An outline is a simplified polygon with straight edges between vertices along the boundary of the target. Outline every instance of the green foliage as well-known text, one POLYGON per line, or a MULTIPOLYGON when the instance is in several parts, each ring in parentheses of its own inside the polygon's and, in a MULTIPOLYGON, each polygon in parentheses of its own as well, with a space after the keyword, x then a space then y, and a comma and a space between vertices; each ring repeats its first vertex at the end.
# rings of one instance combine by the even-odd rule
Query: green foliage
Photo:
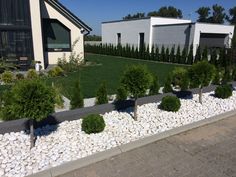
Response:
POLYGON ((174 45, 171 49, 169 61, 172 63, 174 63, 176 61, 175 56, 175 47, 174 45))
POLYGON ((159 9, 160 10, 150 12, 146 15, 150 17, 152 16, 163 17, 179 18, 182 18, 183 17, 182 12, 181 10, 176 8, 172 6, 164 6, 159 9))
POLYGON ((47 86, 39 80, 23 80, 21 81, 16 83, 11 90, 6 92, 3 97, 3 101, 4 105, 2 108, 1 112, 1 116, 3 120, 11 120, 25 118, 31 119, 36 121, 40 121, 45 118, 50 114, 54 112, 55 98, 55 92, 52 88, 47 86))
POLYGON ((149 95, 155 95, 159 94, 160 87, 159 80, 157 76, 153 74, 152 77, 152 82, 150 88, 149 95))
POLYGON ((172 82, 174 86, 179 86, 181 89, 183 91, 188 89, 190 81, 189 78, 188 72, 185 68, 177 67, 179 68, 175 68, 172 72, 172 82))
POLYGON ((71 98, 71 103, 70 101, 71 107, 71 109, 82 108, 84 105, 84 100, 80 85, 80 83, 81 82, 77 81, 74 86, 71 98))
POLYGON ((208 22, 209 17, 210 13, 210 9, 211 10, 209 7, 200 7, 196 12, 199 16, 197 21, 200 22, 208 22))
POLYGON ((217 68, 218 66, 217 55, 217 51, 218 50, 214 49, 211 51, 211 54, 210 63, 216 66, 217 68))
POLYGON ((29 69, 26 75, 26 78, 29 79, 38 79, 39 77, 39 76, 35 70, 34 69, 30 69, 30 71, 29 69))
POLYGON ((196 52, 194 63, 196 63, 202 60, 202 56, 201 49, 200 45, 199 45, 196 52))
POLYGON ((85 35, 84 40, 87 41, 102 41, 102 40, 101 36, 93 35, 85 35))
POLYGON ((187 59, 187 64, 189 64, 189 65, 193 64, 193 45, 191 45, 189 51, 187 59))
POLYGON ((24 79, 24 75, 21 73, 17 73, 15 77, 16 77, 17 80, 23 80, 24 79))
POLYGON ((60 66, 57 66, 48 71, 48 75, 51 77, 55 77, 62 76, 64 75, 64 71, 63 70, 60 66))
POLYGON ((216 85, 220 85, 222 80, 223 74, 222 70, 218 69, 216 69, 216 71, 214 79, 212 83, 216 85))
POLYGON ((202 54, 202 59, 208 61, 208 49, 206 45, 205 47, 202 54))
POLYGON ((121 82, 128 92, 129 93, 137 99, 138 98, 145 95, 147 89, 149 89, 151 84, 152 78, 150 73, 147 69, 147 68, 141 65, 132 65, 128 67, 127 68, 125 71, 121 80, 121 82))
POLYGON ((195 64, 193 64, 189 71, 190 77, 190 81, 192 86, 195 87, 199 87, 201 88, 205 86, 208 86, 213 79, 214 79, 215 73, 215 69, 214 65, 211 64, 206 61, 202 61, 195 64))
POLYGON ((176 54, 175 59, 175 63, 181 63, 181 59, 180 46, 178 45, 176 54))
POLYGON ((126 100, 128 95, 127 90, 124 88, 126 87, 120 86, 117 90, 116 100, 121 101, 126 100))
POLYGON ((62 109, 60 108, 64 108, 64 101, 62 97, 61 90, 59 87, 55 87, 54 85, 52 86, 55 92, 55 105, 56 107, 62 109))
POLYGON ((136 19, 145 17, 145 13, 137 13, 132 15, 130 14, 126 15, 128 16, 123 17, 123 21, 124 20, 136 19))
POLYGON ((0 58, 0 74, 1 74, 5 71, 12 71, 17 69, 16 65, 5 61, 7 60, 3 58, 0 58))
POLYGON ((104 120, 102 116, 95 114, 91 114, 93 115, 88 115, 87 117, 83 118, 82 123, 82 131, 83 131, 88 134, 97 133, 99 133, 103 131, 106 125, 104 120))
POLYGON ((181 64, 186 64, 187 53, 187 49, 185 47, 182 52, 181 59, 181 64))
POLYGON ((169 74, 166 79, 165 83, 164 84, 163 93, 168 93, 173 91, 173 89, 171 85, 172 83, 172 76, 173 75, 169 74))
POLYGON ((164 97, 163 97, 160 105, 159 106, 160 109, 171 112, 176 112, 180 109, 181 105, 180 99, 175 96, 166 96, 164 97))
POLYGON ((166 60, 166 56, 164 55, 166 55, 165 51, 165 47, 163 46, 162 45, 160 57, 160 61, 162 61, 162 62, 166 60))
POLYGON ((236 67, 234 67, 232 74, 232 78, 235 82, 236 80, 236 67))
POLYGON ((13 83, 14 79, 14 74, 10 71, 4 71, 1 75, 1 79, 5 84, 9 84, 13 83))
POLYGON ((233 79, 231 73, 231 69, 229 68, 225 68, 222 80, 222 83, 226 84, 227 83, 233 81, 233 79))
POLYGON ((107 88, 106 82, 102 82, 100 86, 97 91, 96 98, 96 103, 97 105, 104 104, 108 103, 107 88))
POLYGON ((215 91, 215 95, 217 98, 221 98, 224 99, 228 98, 232 96, 232 87, 229 85, 220 85, 222 86, 218 86, 215 91))
POLYGON ((167 62, 170 62, 170 57, 169 48, 167 46, 165 56, 165 60, 163 61, 167 62))

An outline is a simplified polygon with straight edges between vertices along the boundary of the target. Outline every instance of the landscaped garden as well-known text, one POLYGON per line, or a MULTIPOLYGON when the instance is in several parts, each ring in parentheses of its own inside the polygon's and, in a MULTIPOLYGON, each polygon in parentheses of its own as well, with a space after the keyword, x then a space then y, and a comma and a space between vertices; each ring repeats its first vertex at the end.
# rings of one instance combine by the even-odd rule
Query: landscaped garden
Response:
POLYGON ((6 133, 0 136, 0 175, 13 176, 26 176, 61 164, 67 162, 85 157, 95 153, 103 151, 143 138, 163 132, 178 127, 189 124, 215 116, 229 111, 236 110, 236 93, 235 89, 229 82, 235 80, 236 70, 231 67, 226 73, 226 68, 216 67, 205 60, 196 63, 191 66, 184 66, 160 63, 151 61, 140 61, 124 58, 89 54, 86 56, 87 62, 80 65, 72 58, 68 63, 66 60, 60 59, 57 66, 53 68, 46 73, 38 73, 33 70, 29 70, 26 75, 16 74, 6 71, 2 73, 1 78, 4 87, 9 87, 2 96, 0 102, 0 116, 5 121, 25 118, 29 119, 30 130, 26 131, 6 133), (79 120, 71 121, 65 121, 57 125, 49 125, 35 130, 34 123, 45 119, 49 115, 53 113, 56 106, 60 105, 61 99, 61 93, 71 98, 71 109, 83 107, 83 95, 85 95, 85 88, 89 88, 87 95, 96 96, 96 104, 103 104, 108 103, 108 93, 117 93, 115 102, 121 102, 130 99, 134 101, 134 107, 125 109, 121 111, 116 110, 100 115, 96 114, 88 115, 79 120), (164 86, 163 93, 173 92, 177 95, 165 95, 161 101, 155 101, 142 105, 138 105, 138 98, 152 95, 156 95, 160 93, 160 83, 164 86), (218 85, 216 90, 207 93, 203 93, 203 87, 206 87, 213 83, 218 85), (193 95, 189 90, 192 88, 198 88, 199 93, 193 95), (183 95, 178 97, 178 93, 187 93, 183 95), (60 84, 62 89, 57 89, 60 84))

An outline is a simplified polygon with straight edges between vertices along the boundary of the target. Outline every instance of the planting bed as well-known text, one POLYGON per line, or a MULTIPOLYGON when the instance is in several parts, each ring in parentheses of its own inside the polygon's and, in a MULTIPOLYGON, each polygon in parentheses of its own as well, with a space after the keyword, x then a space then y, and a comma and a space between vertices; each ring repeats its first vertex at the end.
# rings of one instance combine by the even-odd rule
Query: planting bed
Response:
POLYGON ((193 99, 181 99, 181 108, 177 113, 163 111, 158 108, 159 103, 152 103, 139 106, 138 111, 138 121, 134 121, 128 109, 126 112, 119 112, 115 111, 107 113, 103 115, 106 125, 104 132, 97 134, 92 134, 88 135, 81 131, 81 126, 82 120, 78 120, 69 122, 67 121, 62 123, 57 126, 47 126, 41 129, 36 130, 37 137, 36 146, 30 151, 30 146, 29 135, 22 132, 0 135, 0 176, 12 176, 16 177, 25 176, 52 167, 59 165, 66 162, 88 156, 94 153, 104 151, 111 148, 152 135, 201 120, 236 109, 236 91, 233 91, 233 96, 225 100, 216 98, 213 96, 213 92, 203 94, 203 105, 198 103, 198 95, 193 95, 193 99))

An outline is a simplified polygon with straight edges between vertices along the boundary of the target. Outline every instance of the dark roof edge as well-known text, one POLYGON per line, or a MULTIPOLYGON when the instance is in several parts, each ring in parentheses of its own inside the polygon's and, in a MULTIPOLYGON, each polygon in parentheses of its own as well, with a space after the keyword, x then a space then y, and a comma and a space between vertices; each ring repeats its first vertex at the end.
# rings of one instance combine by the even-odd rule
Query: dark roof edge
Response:
POLYGON ((83 28, 88 32, 92 31, 92 28, 91 28, 87 25, 81 20, 76 16, 68 9, 62 4, 58 1, 52 0, 44 0, 46 1, 51 5, 57 10, 62 13, 77 26, 79 26, 83 28))
POLYGON ((110 23, 123 22, 131 21, 144 20, 152 18, 150 17, 144 17, 142 18, 129 19, 123 20, 118 20, 110 21, 102 22, 102 24, 110 23))
POLYGON ((197 23, 193 22, 188 22, 190 23, 184 23, 170 24, 165 24, 153 25, 153 27, 164 26, 175 26, 188 25, 194 25, 197 23))

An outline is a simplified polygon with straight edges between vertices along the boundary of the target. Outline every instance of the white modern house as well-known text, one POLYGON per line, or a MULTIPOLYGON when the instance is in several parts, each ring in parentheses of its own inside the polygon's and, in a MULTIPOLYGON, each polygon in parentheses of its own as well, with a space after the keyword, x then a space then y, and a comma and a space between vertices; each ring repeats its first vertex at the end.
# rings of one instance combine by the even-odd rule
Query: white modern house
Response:
POLYGON ((61 58, 65 53, 66 59, 71 52, 74 41, 78 41, 74 47, 77 54, 83 59, 84 57, 84 35, 88 34, 92 29, 72 13, 57 0, 0 0, 0 58, 5 58, 7 61, 16 63, 18 65, 23 69, 28 69, 32 62, 33 61, 39 61, 43 69, 47 67, 48 65, 57 63, 58 58, 61 58))
POLYGON ((178 47, 178 45, 182 48, 186 47, 188 48, 192 43, 194 48, 194 56, 198 46, 217 47, 231 47, 231 40, 234 34, 234 26, 228 25, 213 24, 203 23, 193 23, 189 20, 178 19, 157 17, 148 17, 146 18, 127 20, 111 21, 102 23, 102 44, 124 45, 128 44, 133 45, 137 47, 143 46, 144 44, 149 45, 151 51, 152 46, 178 47))

